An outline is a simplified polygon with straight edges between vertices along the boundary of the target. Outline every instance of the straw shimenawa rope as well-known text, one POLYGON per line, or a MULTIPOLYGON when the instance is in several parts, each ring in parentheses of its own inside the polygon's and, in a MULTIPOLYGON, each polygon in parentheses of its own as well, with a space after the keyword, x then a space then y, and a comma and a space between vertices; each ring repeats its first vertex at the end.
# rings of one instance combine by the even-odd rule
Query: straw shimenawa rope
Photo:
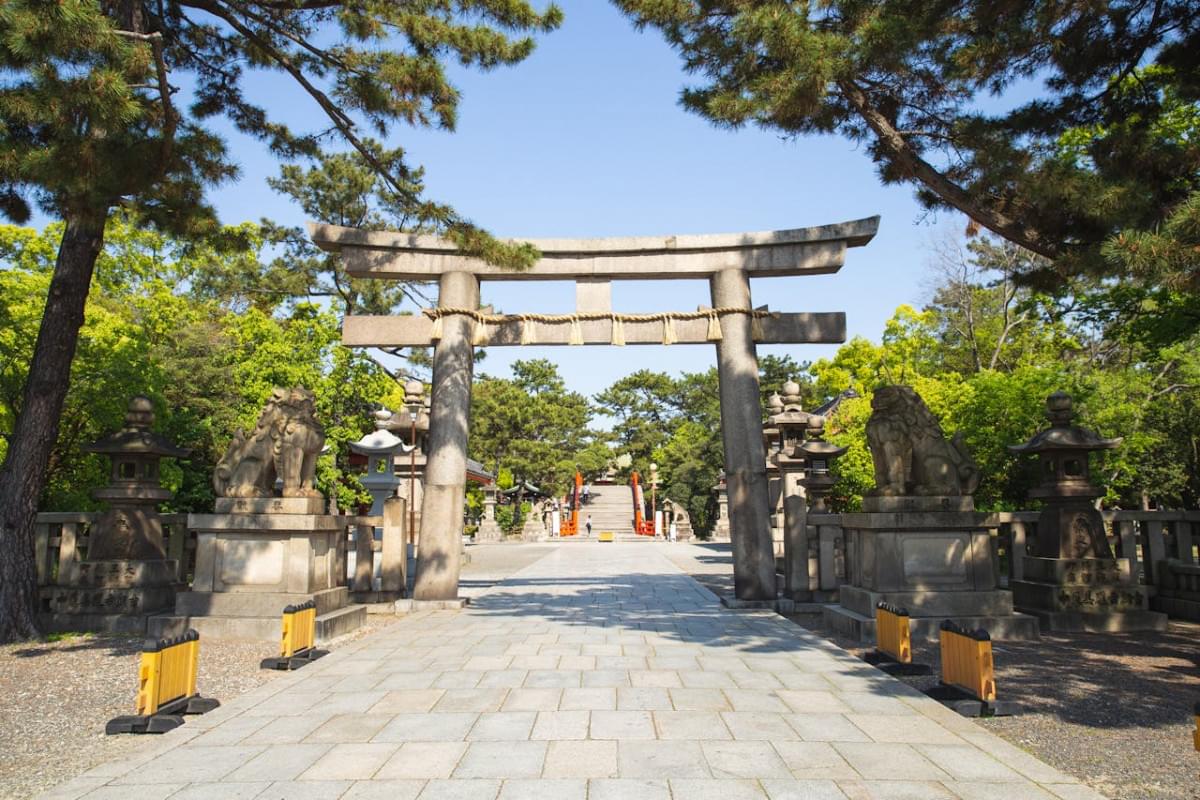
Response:
POLYGON ((496 326, 515 321, 521 322, 521 345, 537 344, 535 323, 571 325, 569 345, 583 345, 584 341, 581 322, 609 320, 612 324, 611 344, 622 347, 626 344, 624 322, 662 322, 662 343, 667 346, 678 341, 674 320, 708 319, 706 339, 713 342, 722 340, 720 317, 732 314, 749 315, 752 322, 752 335, 755 341, 763 339, 762 318, 778 316, 777 312, 730 307, 698 310, 694 312, 622 313, 595 311, 582 311, 570 314, 547 314, 529 313, 513 315, 489 314, 473 309, 453 307, 422 308, 422 313, 433 321, 430 337, 434 342, 443 337, 443 318, 449 316, 465 316, 474 320, 472 345, 483 346, 490 342, 490 326, 496 326))

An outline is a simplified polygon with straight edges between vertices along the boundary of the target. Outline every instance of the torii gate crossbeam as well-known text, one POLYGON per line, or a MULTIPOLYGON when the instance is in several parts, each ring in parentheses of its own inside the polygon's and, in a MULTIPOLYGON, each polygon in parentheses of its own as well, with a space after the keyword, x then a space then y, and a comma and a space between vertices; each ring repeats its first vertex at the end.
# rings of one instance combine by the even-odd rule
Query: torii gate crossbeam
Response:
POLYGON ((782 231, 691 236, 532 240, 542 257, 527 271, 505 270, 459 253, 453 243, 425 235, 369 231, 310 223, 311 239, 324 250, 340 252, 349 275, 382 279, 439 281, 438 309, 410 317, 346 317, 342 341, 349 346, 435 346, 432 398, 421 542, 414 593, 415 599, 444 600, 457 597, 474 342, 481 332, 488 346, 535 344, 611 344, 616 338, 620 318, 621 343, 715 343, 717 352, 723 442, 735 574, 735 596, 740 600, 773 601, 776 595, 755 341, 774 343, 842 342, 845 337, 845 314, 770 314, 753 310, 749 278, 835 273, 844 263, 847 248, 866 245, 877 232, 878 216, 845 223, 782 231), (563 319, 535 320, 519 314, 500 317, 478 312, 481 280, 575 280, 578 306, 569 330, 563 319), (713 309, 662 314, 672 321, 629 317, 611 312, 611 280, 708 279, 713 309))

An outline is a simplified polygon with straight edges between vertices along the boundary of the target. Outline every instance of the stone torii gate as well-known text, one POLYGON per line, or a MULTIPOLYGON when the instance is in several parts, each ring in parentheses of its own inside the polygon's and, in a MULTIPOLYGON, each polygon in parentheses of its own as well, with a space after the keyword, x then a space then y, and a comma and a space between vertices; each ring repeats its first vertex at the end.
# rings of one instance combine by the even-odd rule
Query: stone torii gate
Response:
POLYGON ((845 313, 776 313, 753 308, 749 278, 830 274, 843 267, 847 248, 866 245, 877 232, 878 216, 839 224, 780 231, 688 236, 531 240, 541 257, 528 271, 507 270, 461 254, 453 243, 432 236, 309 224, 310 236, 321 249, 341 253, 346 271, 354 277, 439 282, 438 307, 413 316, 346 316, 342 342, 348 346, 401 347, 435 345, 422 532, 414 594, 417 600, 448 600, 457 598, 474 345, 716 344, 722 431, 735 575, 735 597, 745 601, 771 601, 777 596, 762 429, 756 344, 841 343, 845 338, 845 313), (563 315, 521 314, 496 315, 479 308, 480 280, 574 280, 577 288, 576 313, 563 315), (708 279, 713 308, 653 314, 620 314, 611 310, 611 280, 708 279))

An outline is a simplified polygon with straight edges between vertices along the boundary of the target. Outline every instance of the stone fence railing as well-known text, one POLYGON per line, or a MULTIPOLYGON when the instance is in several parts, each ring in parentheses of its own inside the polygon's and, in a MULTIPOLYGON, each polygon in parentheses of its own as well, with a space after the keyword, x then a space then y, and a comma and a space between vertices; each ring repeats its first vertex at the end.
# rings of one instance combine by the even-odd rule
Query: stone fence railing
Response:
MULTIPOLYGON (((1157 586, 1162 583, 1163 573, 1174 562, 1181 564, 1196 564, 1198 559, 1196 547, 1200 540, 1200 511, 1158 511, 1121 510, 1101 512, 1105 522, 1107 537, 1117 557, 1130 558, 1132 570, 1142 585, 1157 586)), ((1030 554, 1030 548, 1036 539, 1038 512, 994 512, 987 517, 995 532, 993 539, 998 575, 1002 583, 1023 578, 1023 561, 1016 556, 1030 554)))
MULTIPOLYGON (((101 516, 101 512, 53 512, 37 514, 35 526, 35 554, 38 586, 55 586, 73 586, 77 578, 77 565, 87 557, 91 526, 101 516)), ((196 534, 186 528, 187 514, 161 514, 168 559, 177 561, 176 580, 180 583, 189 583, 194 570, 196 547, 196 534)))
MULTIPOLYGON (((345 535, 338 537, 337 572, 342 578, 341 585, 346 585, 356 592, 402 590, 401 586, 391 586, 397 582, 395 565, 388 563, 404 556, 392 557, 393 552, 405 554, 402 504, 396 521, 382 516, 342 516, 345 535), (383 533, 378 539, 374 533, 377 528, 383 533)), ((78 577, 78 564, 87 559, 91 525, 101 516, 101 512, 51 512, 37 514, 35 526, 35 555, 38 587, 74 586, 78 577)), ((161 514, 167 558, 176 561, 176 583, 189 586, 194 573, 197 543, 196 532, 187 528, 187 514, 161 514)))
MULTIPOLYGON (((1120 510, 1102 512, 1109 540, 1117 557, 1130 558, 1132 571, 1140 584, 1155 587, 1155 602, 1163 611, 1200 620, 1200 511, 1158 511, 1120 510)), ((825 599, 847 580, 851 570, 847 560, 840 514, 809 514, 807 520, 810 549, 810 586, 820 599, 825 599)), ((996 512, 987 515, 986 523, 992 530, 992 559, 998 582, 1002 587, 1023 577, 1022 555, 1030 554, 1037 532, 1038 511, 996 512)))

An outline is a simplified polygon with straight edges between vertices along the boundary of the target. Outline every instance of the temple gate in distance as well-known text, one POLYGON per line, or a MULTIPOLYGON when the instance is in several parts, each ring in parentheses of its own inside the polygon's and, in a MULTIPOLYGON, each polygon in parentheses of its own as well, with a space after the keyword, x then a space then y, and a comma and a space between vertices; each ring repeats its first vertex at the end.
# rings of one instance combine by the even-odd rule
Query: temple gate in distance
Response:
POLYGON ((346 271, 354 277, 439 282, 438 306, 413 316, 346 316, 342 332, 345 346, 404 347, 435 346, 421 544, 413 593, 417 600, 448 600, 457 598, 474 346, 715 343, 736 594, 739 600, 774 600, 776 590, 756 351, 756 344, 842 343, 845 338, 845 313, 781 313, 753 307, 749 278, 833 274, 843 266, 847 248, 866 245, 877 232, 878 216, 851 222, 781 231, 689 236, 530 240, 542 255, 527 271, 506 270, 461 254, 453 243, 432 236, 309 224, 310 236, 321 249, 341 253, 346 271), (651 314, 621 314, 611 309, 611 280, 708 279, 713 307, 651 314), (481 280, 575 280, 577 307, 572 314, 494 314, 479 305, 481 280))

